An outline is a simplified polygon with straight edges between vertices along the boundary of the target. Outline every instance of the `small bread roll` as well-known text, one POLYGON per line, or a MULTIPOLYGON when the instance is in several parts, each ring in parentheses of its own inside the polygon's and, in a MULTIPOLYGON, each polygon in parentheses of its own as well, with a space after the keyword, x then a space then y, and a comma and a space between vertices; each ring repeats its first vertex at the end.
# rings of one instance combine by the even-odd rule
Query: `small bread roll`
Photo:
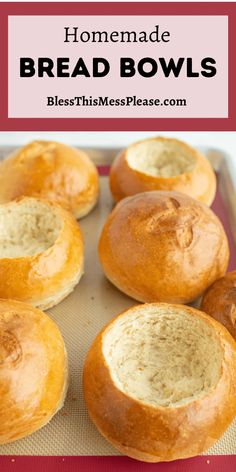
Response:
POLYGON ((207 291, 204 295, 202 300, 201 309, 207 313, 225 326, 234 338, 236 341, 236 270, 228 273, 223 277, 216 281, 207 291))
POLYGON ((110 186, 115 202, 128 196, 143 192, 155 190, 172 190, 182 192, 210 206, 214 200, 216 189, 216 178, 213 170, 208 160, 195 149, 181 141, 169 138, 157 137, 138 142, 128 147, 119 154, 112 165, 110 175, 110 186))
POLYGON ((5 444, 19 439, 29 435, 48 423, 55 414, 63 405, 67 388, 67 357, 63 339, 57 326, 48 316, 39 310, 24 303, 10 300, 0 300, 0 445, 5 444))
POLYGON ((133 307, 112 320, 95 339, 88 353, 84 367, 84 394, 90 416, 100 432, 121 452, 138 460, 149 462, 169 461, 198 455, 210 447, 224 432, 236 414, 236 343, 224 327, 203 312, 186 306, 162 304, 151 304, 133 307))
POLYGON ((99 186, 98 173, 96 167, 85 152, 60 143, 43 141, 35 141, 21 148, 11 155, 0 164, 0 203, 5 203, 22 196, 27 196, 42 197, 54 202, 57 202, 69 210, 73 212, 74 216, 78 219, 88 214, 96 204, 98 198, 99 186))
POLYGON ((188 196, 178 192, 154 191, 140 194, 121 200, 109 216, 104 226, 99 243, 99 253, 104 272, 109 280, 122 291, 134 299, 144 302, 154 302, 187 303, 196 299, 216 280, 225 274, 228 265, 229 251, 227 237, 219 220, 209 208, 188 196))
POLYGON ((79 226, 71 213, 54 203, 28 197, 24 197, 20 199, 0 206, 0 298, 8 298, 27 302, 43 309, 47 309, 57 304, 68 295, 79 281, 83 273, 83 242, 79 226))

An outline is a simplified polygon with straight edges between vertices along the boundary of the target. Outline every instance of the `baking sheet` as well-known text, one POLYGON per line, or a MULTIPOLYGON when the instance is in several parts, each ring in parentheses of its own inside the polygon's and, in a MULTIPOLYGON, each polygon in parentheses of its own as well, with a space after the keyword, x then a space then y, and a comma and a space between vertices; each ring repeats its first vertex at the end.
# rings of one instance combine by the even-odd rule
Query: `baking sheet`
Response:
MULTIPOLYGON (((69 354, 70 381, 68 393, 64 407, 51 421, 48 425, 29 437, 8 445, 0 447, 0 455, 59 456, 106 456, 119 455, 117 451, 100 435, 90 420, 85 407, 82 391, 82 371, 84 358, 91 343, 98 332, 113 316, 137 303, 120 292, 107 281, 104 276, 98 260, 97 251, 98 238, 104 222, 113 205, 108 186, 108 178, 104 176, 100 178, 101 184, 101 194, 99 203, 95 210, 80 222, 85 241, 85 274, 72 294, 57 306, 47 312, 56 321, 62 332, 69 354)), ((224 435, 206 454, 226 455, 236 454, 236 420, 224 435)), ((232 270, 236 255, 236 251, 226 209, 219 188, 213 207, 214 211, 220 216, 228 235, 231 248, 231 260, 229 269, 232 270)), ((104 173, 104 168, 100 168, 101 172, 104 173)))

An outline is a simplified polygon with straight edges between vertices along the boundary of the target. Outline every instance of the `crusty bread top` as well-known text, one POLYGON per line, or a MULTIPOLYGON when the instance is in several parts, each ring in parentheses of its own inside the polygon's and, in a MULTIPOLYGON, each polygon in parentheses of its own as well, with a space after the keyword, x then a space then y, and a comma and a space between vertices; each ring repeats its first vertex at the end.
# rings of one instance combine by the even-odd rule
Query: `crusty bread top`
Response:
POLYGON ((62 227, 62 221, 57 206, 48 204, 42 200, 27 197, 9 203, 4 205, 0 205, 0 258, 11 258, 33 256, 45 251, 54 244, 59 234, 62 227))
POLYGON ((202 301, 202 309, 211 316, 224 325, 236 340, 236 270, 228 273, 223 277, 219 279, 211 286, 209 288, 204 295, 202 301))
POLYGON ((209 323, 208 317, 200 312, 180 305, 155 304, 137 306, 114 320, 105 331, 103 339, 103 353, 110 370, 111 377, 116 385, 121 391, 138 400, 156 406, 178 406, 205 396, 218 383, 221 373, 223 355, 219 336, 213 324, 209 323))
POLYGON ((180 141, 173 139, 156 138, 143 141, 134 144, 127 148, 126 155, 127 162, 131 168, 151 176, 170 177, 174 177, 184 173, 192 172, 197 161, 196 152, 193 148, 180 141))
POLYGON ((0 445, 19 439, 32 433, 46 424, 61 407, 65 398, 67 386, 67 357, 64 342, 58 327, 48 315, 29 305, 17 301, 0 299, 0 445))
POLYGON ((0 203, 4 203, 15 199, 22 196, 28 196, 41 197, 60 204, 67 209, 71 210, 77 219, 84 216, 91 210, 97 201, 99 189, 99 184, 98 173, 96 167, 87 154, 83 151, 61 143, 46 141, 33 141, 10 155, 0 163, 0 203))
POLYGON ((215 214, 203 204, 180 192, 150 191, 125 198, 119 202, 108 217, 102 231, 99 243, 99 255, 105 273, 109 280, 121 290, 138 301, 151 302, 158 301, 176 303, 187 303, 197 298, 216 280, 225 274, 228 262, 229 252, 227 238, 221 223, 215 214))

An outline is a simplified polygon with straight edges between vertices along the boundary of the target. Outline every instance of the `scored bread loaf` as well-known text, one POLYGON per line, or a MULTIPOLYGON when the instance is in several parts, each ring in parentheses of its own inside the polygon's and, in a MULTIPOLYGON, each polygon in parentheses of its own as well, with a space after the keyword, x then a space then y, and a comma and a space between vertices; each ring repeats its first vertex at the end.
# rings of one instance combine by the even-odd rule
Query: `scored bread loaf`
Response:
POLYGON ((78 219, 88 214, 96 204, 98 198, 99 188, 98 172, 95 166, 87 154, 83 150, 76 149, 61 143, 44 141, 33 141, 15 152, 0 163, 0 203, 5 203, 22 196, 27 196, 42 197, 46 199, 60 204, 67 209, 73 212, 74 216, 78 219))
POLYGON ((68 376, 67 355, 63 339, 57 326, 46 314, 35 308, 22 302, 0 299, 0 444, 5 444, 27 436, 47 424, 63 405, 67 390, 68 376))
POLYGON ((216 280, 225 274, 228 265, 229 253, 227 238, 221 223, 215 214, 203 204, 188 196, 178 192, 153 191, 139 194, 124 199, 119 202, 108 217, 102 231, 99 243, 99 256, 105 275, 119 289, 136 300, 144 302, 159 302, 189 303, 198 297, 216 280))
POLYGON ((202 310, 207 313, 225 326, 234 338, 236 340, 236 270, 228 273, 223 277, 216 281, 206 292, 203 297, 201 306, 202 310))

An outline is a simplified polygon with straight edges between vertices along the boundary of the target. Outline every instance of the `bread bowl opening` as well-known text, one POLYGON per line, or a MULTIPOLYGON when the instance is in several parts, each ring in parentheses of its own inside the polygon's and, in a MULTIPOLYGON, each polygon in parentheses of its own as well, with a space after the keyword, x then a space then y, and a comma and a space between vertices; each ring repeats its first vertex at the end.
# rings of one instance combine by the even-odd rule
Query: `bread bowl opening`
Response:
POLYGON ((136 170, 148 175, 152 176, 168 178, 171 177, 175 177, 184 173, 192 172, 196 163, 196 157, 190 148, 186 147, 180 142, 173 140, 160 140, 150 140, 138 143, 128 148, 126 157, 129 165, 132 169, 136 170))
POLYGON ((105 333, 103 340, 103 352, 113 380, 118 388, 123 392, 134 398, 151 405, 164 407, 181 405, 197 399, 203 396, 217 384, 221 374, 222 359, 223 355, 220 342, 213 328, 203 320, 189 313, 182 307, 159 307, 150 305, 149 307, 141 306, 118 318, 105 333))
POLYGON ((45 251, 53 245, 57 239, 62 226, 61 218, 59 216, 57 209, 50 206, 48 204, 33 198, 26 198, 16 202, 11 202, 5 205, 0 205, 0 258, 12 258, 32 256, 45 251))

